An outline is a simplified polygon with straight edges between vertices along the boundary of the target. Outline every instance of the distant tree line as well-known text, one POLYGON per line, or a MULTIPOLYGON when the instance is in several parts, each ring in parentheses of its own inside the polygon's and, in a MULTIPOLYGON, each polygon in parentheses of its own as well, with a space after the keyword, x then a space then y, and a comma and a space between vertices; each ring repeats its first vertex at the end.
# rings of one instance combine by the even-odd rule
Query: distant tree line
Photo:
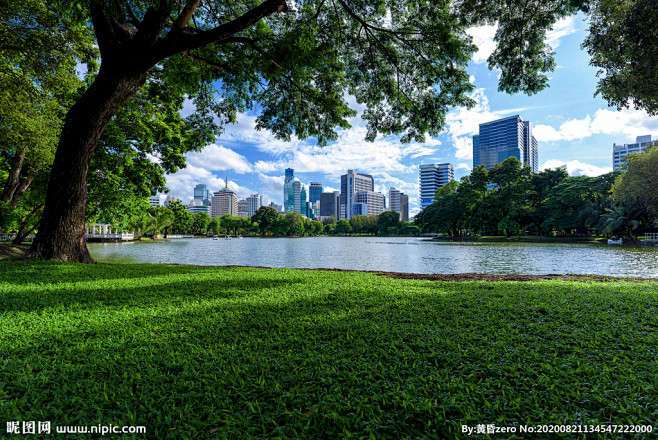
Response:
POLYGON ((139 238, 161 236, 166 239, 169 234, 191 234, 199 236, 220 235, 253 235, 277 237, 292 236, 341 235, 418 235, 419 229, 416 225, 399 221, 399 213, 393 211, 384 213, 378 216, 356 216, 349 219, 338 220, 333 216, 326 218, 321 222, 309 219, 296 212, 278 213, 273 208, 262 206, 250 219, 227 214, 219 217, 211 218, 206 212, 190 213, 180 201, 174 201, 166 207, 145 207, 136 214, 132 218, 123 228, 137 234, 139 238))
POLYGON ((488 171, 482 164, 458 182, 453 180, 436 191, 434 202, 415 217, 415 225, 425 232, 436 232, 455 237, 469 235, 504 235, 508 237, 525 234, 566 236, 615 235, 635 239, 638 233, 658 227, 658 159, 658 147, 643 153, 628 156, 627 172, 613 172, 596 177, 580 176, 569 176, 565 167, 533 173, 515 158, 509 158, 488 171))

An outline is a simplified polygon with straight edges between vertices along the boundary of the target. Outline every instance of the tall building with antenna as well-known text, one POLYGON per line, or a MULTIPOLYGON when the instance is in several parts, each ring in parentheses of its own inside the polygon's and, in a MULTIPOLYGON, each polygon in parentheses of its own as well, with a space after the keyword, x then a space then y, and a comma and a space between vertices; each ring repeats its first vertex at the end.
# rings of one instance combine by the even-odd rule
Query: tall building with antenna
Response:
POLYGON ((214 193, 211 202, 211 211, 210 216, 214 218, 227 214, 238 216, 238 199, 235 192, 228 188, 227 179, 226 177, 225 183, 225 187, 214 193))

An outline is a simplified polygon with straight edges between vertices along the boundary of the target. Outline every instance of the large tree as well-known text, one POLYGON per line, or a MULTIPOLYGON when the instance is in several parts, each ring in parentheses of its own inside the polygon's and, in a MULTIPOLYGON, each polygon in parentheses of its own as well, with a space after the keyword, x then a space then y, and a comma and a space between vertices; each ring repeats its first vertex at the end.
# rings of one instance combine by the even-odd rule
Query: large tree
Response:
POLYGON ((597 76, 601 77, 597 86, 597 94, 601 94, 612 107, 627 108, 631 105, 638 109, 643 109, 652 115, 658 115, 658 70, 655 63, 658 58, 658 44, 656 44, 656 29, 658 25, 658 0, 595 0, 590 2, 590 33, 582 45, 591 56, 590 64, 598 68, 597 76))
POLYGON ((573 13, 583 0, 513 0, 503 3, 476 0, 438 1, 309 0, 300 2, 295 11, 287 0, 188 0, 184 2, 169 0, 90 0, 61 3, 70 7, 70 20, 92 25, 101 57, 100 69, 93 82, 66 115, 52 169, 43 217, 37 236, 26 257, 92 262, 86 246, 84 224, 90 163, 104 128, 120 108, 134 97, 153 76, 168 87, 167 93, 195 98, 198 129, 218 135, 222 124, 235 121, 236 113, 248 108, 258 110, 257 129, 269 129, 280 139, 315 137, 320 145, 336 138, 335 127, 348 128, 348 119, 357 113, 346 104, 347 93, 368 108, 362 116, 368 123, 367 139, 372 140, 381 134, 399 134, 402 141, 424 141, 425 132, 435 136, 443 128, 447 111, 453 106, 472 106, 466 66, 474 47, 464 30, 470 26, 498 21, 498 48, 489 60, 491 66, 501 68, 501 90, 535 93, 546 85, 546 72, 554 68, 550 48, 544 44, 545 33, 557 19, 573 13))
POLYGON ((94 52, 92 33, 85 26, 66 23, 51 9, 40 0, 26 0, 18 2, 0 1, 0 169, 7 171, 0 182, 3 186, 0 198, 0 228, 4 227, 9 215, 13 216, 23 197, 38 175, 48 170, 52 162, 65 113, 72 104, 76 90, 83 84, 76 74, 76 63, 85 59, 92 64, 94 52))
POLYGON ((627 171, 619 175, 615 181, 612 189, 613 197, 631 210, 635 209, 644 211, 655 227, 658 227, 658 142, 654 142, 654 147, 643 153, 628 156, 627 171))

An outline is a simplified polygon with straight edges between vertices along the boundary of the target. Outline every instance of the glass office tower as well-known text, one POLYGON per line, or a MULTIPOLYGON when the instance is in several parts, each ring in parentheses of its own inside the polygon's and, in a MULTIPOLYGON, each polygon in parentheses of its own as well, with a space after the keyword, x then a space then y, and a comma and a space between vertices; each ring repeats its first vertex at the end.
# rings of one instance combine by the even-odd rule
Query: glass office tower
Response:
POLYGON ((516 157, 521 163, 530 167, 534 172, 538 172, 538 144, 532 133, 532 128, 530 122, 522 120, 518 114, 510 117, 488 122, 479 125, 479 134, 473 137, 473 168, 483 164, 488 169, 510 157, 516 157))
POLYGON ((293 185, 294 183, 294 170, 290 168, 285 170, 284 190, 283 195, 283 200, 284 212, 295 211, 294 200, 295 202, 293 185))

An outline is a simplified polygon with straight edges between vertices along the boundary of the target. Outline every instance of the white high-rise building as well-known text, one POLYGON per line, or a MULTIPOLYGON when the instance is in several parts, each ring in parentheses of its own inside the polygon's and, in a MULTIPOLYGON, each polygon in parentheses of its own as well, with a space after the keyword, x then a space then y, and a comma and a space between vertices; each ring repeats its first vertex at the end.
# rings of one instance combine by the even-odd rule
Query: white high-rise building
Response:
POLYGON ((389 202, 388 210, 390 211, 394 211, 399 213, 401 212, 400 207, 400 191, 394 187, 389 188, 389 194, 388 198, 389 202))
POLYGON ((307 198, 306 194, 306 190, 304 185, 300 180, 295 180, 292 185, 294 198, 293 210, 301 214, 305 215, 307 198))
POLYGON ((155 207, 160 206, 160 199, 159 195, 154 195, 156 196, 150 196, 149 198, 149 202, 152 207, 155 207))
POLYGON ((246 200, 240 200, 239 199, 238 204, 237 216, 244 218, 250 217, 249 214, 249 202, 246 200))
POLYGON ((246 199, 249 203, 248 213, 251 218, 255 213, 262 205, 262 196, 259 194, 253 194, 246 199))
POLYGON ((626 168, 626 156, 630 154, 643 152, 652 146, 652 139, 651 135, 645 135, 636 137, 636 143, 619 145, 613 144, 613 171, 624 171, 626 168))
POLYGON ((211 211, 210 215, 212 218, 228 214, 235 216, 238 216, 238 200, 235 192, 228 188, 226 180, 226 186, 213 194, 211 205, 211 211))
POLYGON ((443 164, 434 164, 420 165, 420 200, 421 204, 420 209, 423 210, 434 201, 434 195, 437 189, 454 179, 454 166, 450 163, 445 163, 443 164))
POLYGON ((342 218, 350 219, 352 217, 353 207, 354 203, 358 203, 356 199, 356 193, 362 191, 374 191, 374 178, 370 175, 358 173, 354 170, 348 170, 347 174, 341 176, 341 187, 340 202, 341 206, 340 210, 342 218))
POLYGON ((352 207, 352 216, 359 215, 378 215, 384 212, 384 196, 382 193, 371 191, 360 191, 356 193, 355 202, 352 207))

